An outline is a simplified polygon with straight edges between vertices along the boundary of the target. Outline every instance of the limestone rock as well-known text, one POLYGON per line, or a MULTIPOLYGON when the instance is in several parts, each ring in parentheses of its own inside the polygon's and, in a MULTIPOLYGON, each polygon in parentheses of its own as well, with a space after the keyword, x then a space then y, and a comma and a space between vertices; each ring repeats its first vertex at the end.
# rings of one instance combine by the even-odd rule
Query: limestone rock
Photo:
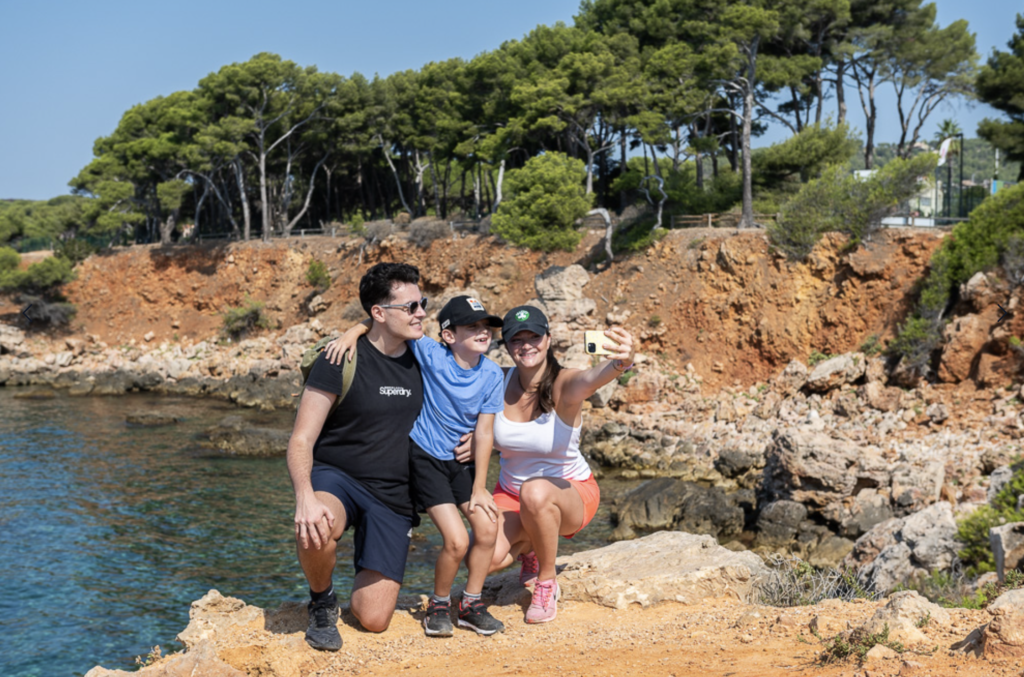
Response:
POLYGON ((0 324, 0 355, 9 353, 21 357, 23 354, 27 356, 27 352, 24 348, 25 336, 24 332, 15 326, 0 324))
POLYGON ((207 641, 214 641, 221 635, 242 630, 248 625, 256 623, 263 624, 263 612, 260 608, 246 605, 241 599, 223 596, 216 590, 210 590, 206 595, 191 604, 189 613, 190 623, 176 638, 183 643, 188 651, 207 641))
POLYGON ((316 315, 325 311, 328 309, 329 305, 325 300, 322 295, 318 294, 311 299, 307 305, 307 309, 310 315, 316 315))
POLYGON ((928 627, 925 623, 942 625, 950 623, 950 617, 947 611, 923 597, 915 591, 901 591, 890 596, 886 605, 877 611, 859 630, 866 634, 880 634, 888 626, 890 639, 910 644, 920 644, 928 641, 927 637, 918 626, 928 627))
POLYGON ((885 386, 882 381, 871 381, 860 388, 860 396, 869 406, 880 411, 887 412, 892 412, 898 410, 902 392, 899 388, 885 386))
POLYGON ((135 412, 126 415, 126 422, 130 425, 142 427, 150 427, 170 425, 174 424, 182 420, 176 416, 164 414, 157 412, 135 412))
POLYGON ((808 376, 808 370, 806 366, 798 360, 792 360, 778 376, 774 379, 774 390, 780 394, 783 398, 791 396, 803 388, 807 382, 808 376))
POLYGON ((865 584, 873 585, 877 590, 888 591, 916 576, 929 574, 935 570, 948 570, 962 546, 956 539, 957 527, 949 503, 939 502, 906 518, 895 518, 878 524, 856 541, 853 551, 843 560, 846 566, 858 569, 858 578, 865 584))
POLYGON ((248 427, 243 424, 241 417, 229 416, 224 419, 221 424, 206 431, 208 441, 201 444, 235 455, 267 457, 272 456, 283 456, 286 452, 291 432, 261 427, 248 427))
MULTIPOLYGON (((755 592, 755 585, 770 573, 758 556, 748 551, 734 552, 718 545, 712 537, 663 530, 638 540, 620 542, 598 549, 558 558, 560 595, 566 600, 591 602, 618 609, 634 604, 645 606, 667 600, 690 604, 709 597, 731 597, 744 601, 750 600, 755 592)), ((522 597, 523 588, 518 580, 518 570, 489 578, 486 589, 495 595, 497 605, 522 597)))
POLYGON ((190 648, 187 652, 171 655, 166 659, 137 671, 108 670, 98 666, 87 672, 85 677, 192 677, 201 675, 205 677, 245 677, 246 673, 239 671, 218 657, 214 647, 210 642, 204 641, 190 648))
POLYGON ((887 660, 894 660, 899 658, 899 653, 888 647, 882 644, 877 644, 865 654, 865 662, 869 663, 887 660))
POLYGON ((806 387, 813 392, 825 392, 840 385, 852 383, 858 379, 864 374, 866 366, 866 357, 860 353, 848 353, 824 361, 818 364, 807 378, 806 387))
POLYGON ((799 525, 807 516, 807 509, 803 504, 788 500, 779 500, 769 504, 761 510, 757 520, 758 542, 771 546, 781 546, 790 543, 796 536, 799 525))
POLYGON ((577 264, 565 267, 552 266, 535 277, 535 288, 548 313, 550 321, 556 319, 569 323, 592 313, 596 310, 596 302, 592 299, 583 297, 583 288, 589 281, 589 275, 583 267, 577 264))
POLYGON ((942 354, 937 375, 942 382, 957 383, 970 378, 973 362, 988 340, 991 327, 981 316, 972 314, 957 318, 948 324, 944 331, 944 341, 942 354))
POLYGON ((994 557, 999 583, 1003 582, 1007 570, 1011 571, 1020 567, 1024 564, 1024 522, 1015 522, 996 527, 990 529, 990 542, 994 557))
POLYGON ((818 510, 835 501, 850 496, 859 483, 863 486, 883 486, 889 483, 889 476, 876 449, 843 440, 834 439, 823 433, 800 429, 776 430, 767 449, 763 488, 768 500, 788 499, 806 504, 811 511, 818 510))
POLYGON ((1007 466, 1002 466, 997 468, 991 473, 988 487, 987 496, 989 503, 992 503, 1004 486, 1010 482, 1013 476, 1013 471, 1011 467, 1007 466))
POLYGON ((987 609, 991 619, 989 623, 971 632, 964 640, 953 645, 953 649, 972 653, 989 658, 1024 658, 1024 589, 1016 589, 1005 593, 995 600, 987 609))
POLYGON ((697 534, 710 534, 726 541, 742 532, 744 521, 744 511, 728 501, 723 490, 716 487, 705 487, 695 483, 671 478, 658 478, 639 485, 619 501, 611 512, 619 524, 613 536, 621 540, 631 538, 638 532, 647 532, 665 529, 674 529, 697 534))

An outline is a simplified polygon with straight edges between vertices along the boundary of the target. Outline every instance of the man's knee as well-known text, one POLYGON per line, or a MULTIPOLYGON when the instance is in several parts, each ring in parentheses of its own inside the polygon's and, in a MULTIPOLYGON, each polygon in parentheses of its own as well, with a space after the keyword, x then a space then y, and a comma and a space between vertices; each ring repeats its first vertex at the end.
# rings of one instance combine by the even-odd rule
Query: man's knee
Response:
POLYGON ((390 624, 393 614, 393 610, 387 610, 377 606, 370 606, 367 608, 362 608, 354 600, 351 607, 353 615, 357 618, 364 629, 370 632, 379 633, 386 631, 390 624))

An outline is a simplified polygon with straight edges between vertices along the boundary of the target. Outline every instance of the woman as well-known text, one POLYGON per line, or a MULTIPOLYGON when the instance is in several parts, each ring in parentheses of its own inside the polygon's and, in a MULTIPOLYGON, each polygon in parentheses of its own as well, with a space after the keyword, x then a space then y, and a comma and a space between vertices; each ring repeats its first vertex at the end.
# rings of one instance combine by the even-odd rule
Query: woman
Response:
POLYGON ((562 368, 554 357, 547 318, 539 308, 523 305, 508 312, 503 320, 502 339, 515 365, 504 374, 504 408, 494 421, 494 448, 500 451, 501 474, 493 496, 501 514, 499 533, 491 572, 508 566, 517 559, 523 563, 520 578, 524 585, 536 579, 533 597, 526 615, 526 623, 543 623, 556 618, 558 591, 555 566, 559 535, 570 538, 591 522, 597 510, 600 492, 589 467, 579 450, 583 402, 632 366, 634 353, 632 337, 622 328, 607 329, 609 357, 599 365, 587 370, 562 368))

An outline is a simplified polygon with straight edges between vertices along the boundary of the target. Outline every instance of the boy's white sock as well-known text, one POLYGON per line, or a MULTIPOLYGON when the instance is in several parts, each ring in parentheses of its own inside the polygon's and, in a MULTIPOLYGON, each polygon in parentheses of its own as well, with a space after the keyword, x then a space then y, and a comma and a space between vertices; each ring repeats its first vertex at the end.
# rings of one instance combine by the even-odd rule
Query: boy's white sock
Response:
POLYGON ((450 594, 442 597, 434 594, 432 596, 432 601, 436 602, 445 603, 449 603, 450 605, 451 598, 450 594))

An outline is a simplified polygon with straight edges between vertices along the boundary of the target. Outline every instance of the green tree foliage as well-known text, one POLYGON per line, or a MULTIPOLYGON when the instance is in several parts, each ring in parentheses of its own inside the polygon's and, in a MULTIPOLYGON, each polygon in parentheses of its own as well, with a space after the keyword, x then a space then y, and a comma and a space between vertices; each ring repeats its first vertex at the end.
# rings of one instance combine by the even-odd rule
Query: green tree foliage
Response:
POLYGON ((223 329, 224 334, 232 338, 238 338, 258 329, 270 329, 274 325, 264 312, 265 303, 251 299, 247 296, 241 306, 228 308, 222 315, 223 329))
POLYGON ((1016 19, 1017 31, 1008 43, 1010 52, 995 51, 980 72, 975 85, 978 98, 1008 115, 1009 121, 986 119, 979 124, 978 134, 1006 154, 1008 160, 1022 163, 1017 181, 1024 181, 1024 14, 1017 14, 1016 19))
POLYGON ((62 234, 83 229, 86 222, 85 213, 89 206, 89 200, 77 196, 65 195, 46 201, 22 201, 0 202, 0 242, 7 242, 20 237, 35 239, 55 238, 62 234))
POLYGON ((587 175, 584 162, 553 151, 530 159, 522 169, 509 172, 508 183, 511 197, 502 203, 492 222, 492 231, 515 244, 545 251, 560 249, 571 251, 577 246, 583 235, 574 228, 575 222, 584 216, 591 207, 593 195, 586 193, 583 183, 587 175))
POLYGON ((0 268, 0 290, 12 291, 17 290, 36 294, 40 293, 45 294, 51 293, 55 288, 74 279, 75 275, 72 263, 67 259, 56 256, 52 256, 30 266, 24 271, 13 268, 4 269, 0 268))
POLYGON ((833 127, 813 123, 785 141, 754 152, 752 157, 755 181, 761 200, 773 200, 777 203, 783 202, 785 197, 794 193, 811 178, 819 176, 826 167, 846 165, 857 150, 856 141, 851 137, 848 126, 843 124, 833 127))
POLYGON ((823 233, 833 231, 848 234, 852 246, 866 239, 880 226, 883 218, 895 212, 899 204, 918 192, 922 178, 931 175, 938 158, 932 153, 905 160, 894 160, 865 180, 848 173, 844 166, 837 165, 826 170, 821 177, 808 183, 783 207, 779 221, 769 226, 768 233, 772 245, 793 259, 801 260, 808 255, 823 233))
POLYGON ((325 290, 329 288, 331 283, 331 278, 326 266, 323 262, 313 258, 310 262, 306 272, 306 278, 308 283, 319 290, 325 290))
POLYGON ((968 573, 974 575, 994 571, 995 565, 989 538, 989 530, 993 527, 1008 523, 1024 521, 1024 511, 1017 509, 1018 496, 1024 494, 1024 465, 1019 463, 1013 466, 1013 474, 1010 480, 996 495, 990 504, 981 507, 958 522, 958 539, 965 545, 959 554, 962 561, 968 568, 968 573))
POLYGON ((4 273, 4 272, 17 269, 20 263, 20 256, 13 248, 0 246, 0 274, 4 273))

